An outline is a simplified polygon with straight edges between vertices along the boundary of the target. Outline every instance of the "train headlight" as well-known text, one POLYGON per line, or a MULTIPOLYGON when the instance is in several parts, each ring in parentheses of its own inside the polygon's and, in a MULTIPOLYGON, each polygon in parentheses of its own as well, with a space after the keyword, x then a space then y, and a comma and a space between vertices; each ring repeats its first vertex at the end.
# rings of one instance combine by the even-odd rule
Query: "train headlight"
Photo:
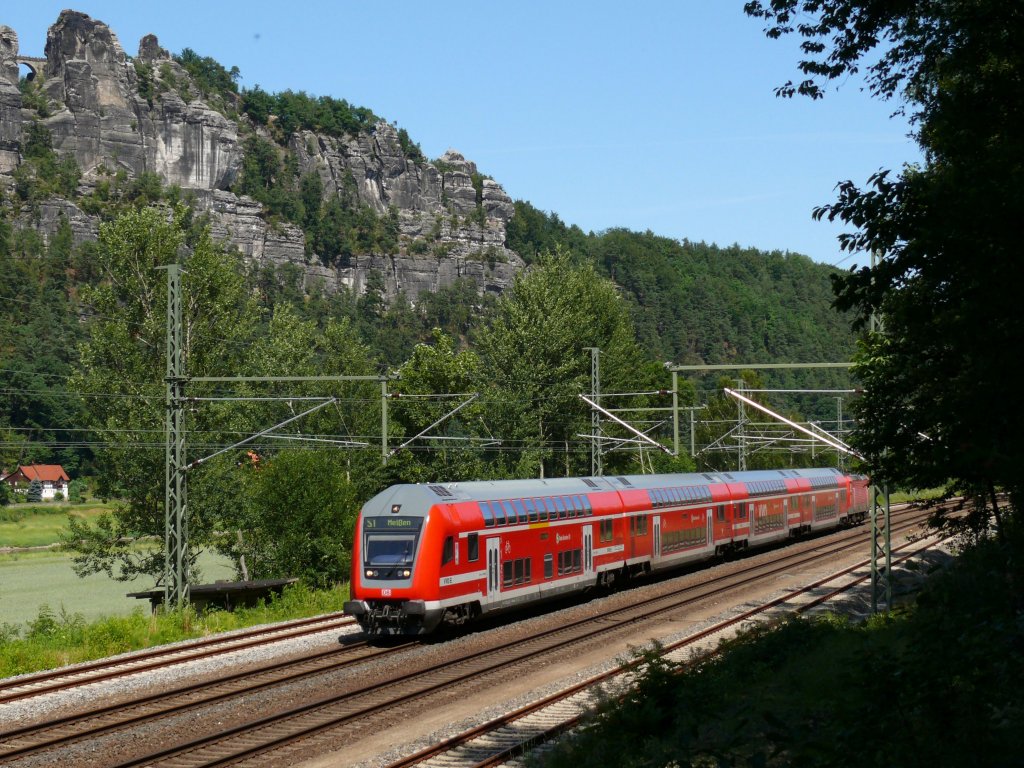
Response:
POLYGON ((368 568, 365 572, 366 577, 369 578, 373 578, 377 576, 377 571, 369 569, 368 568))
POLYGON ((402 573, 403 577, 407 578, 411 576, 411 570, 405 569, 402 573))

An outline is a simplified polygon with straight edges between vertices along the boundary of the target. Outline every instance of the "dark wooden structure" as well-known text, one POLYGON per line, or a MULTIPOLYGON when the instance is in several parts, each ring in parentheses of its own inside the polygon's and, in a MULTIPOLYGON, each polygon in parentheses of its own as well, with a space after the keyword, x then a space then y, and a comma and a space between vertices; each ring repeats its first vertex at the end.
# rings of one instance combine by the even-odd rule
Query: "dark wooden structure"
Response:
MULTIPOLYGON (((273 579, 238 581, 218 581, 211 584, 191 585, 189 589, 191 603, 199 611, 210 609, 232 610, 238 607, 253 607, 261 600, 266 600, 274 596, 279 596, 285 587, 296 582, 296 578, 273 579)), ((154 612, 163 604, 164 590, 161 586, 145 591, 127 593, 128 597, 139 599, 148 599, 154 612)))

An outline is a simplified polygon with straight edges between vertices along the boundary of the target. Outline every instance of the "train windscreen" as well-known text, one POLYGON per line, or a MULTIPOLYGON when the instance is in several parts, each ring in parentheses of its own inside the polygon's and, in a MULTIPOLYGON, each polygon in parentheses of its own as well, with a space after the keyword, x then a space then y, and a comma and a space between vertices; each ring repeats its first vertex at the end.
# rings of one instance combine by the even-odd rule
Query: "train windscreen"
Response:
POLYGON ((364 553, 365 564, 369 566, 403 566, 412 564, 416 547, 417 533, 375 533, 366 534, 364 553))

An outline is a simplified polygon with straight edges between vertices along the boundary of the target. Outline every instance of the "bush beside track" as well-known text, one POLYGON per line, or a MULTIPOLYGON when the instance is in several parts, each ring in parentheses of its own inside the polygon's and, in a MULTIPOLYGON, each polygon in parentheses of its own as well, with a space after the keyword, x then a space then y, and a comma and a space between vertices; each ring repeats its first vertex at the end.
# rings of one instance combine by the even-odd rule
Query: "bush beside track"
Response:
POLYGON ((531 764, 557 768, 585 765, 644 766, 880 766, 1021 765, 1024 741, 1024 564, 1019 559, 1024 543, 1020 535, 1012 545, 986 542, 965 552, 948 570, 934 576, 913 604, 858 625, 837 617, 795 619, 770 628, 757 628, 726 644, 726 652, 680 675, 678 666, 647 653, 647 668, 637 688, 624 699, 606 702, 583 730, 531 764))

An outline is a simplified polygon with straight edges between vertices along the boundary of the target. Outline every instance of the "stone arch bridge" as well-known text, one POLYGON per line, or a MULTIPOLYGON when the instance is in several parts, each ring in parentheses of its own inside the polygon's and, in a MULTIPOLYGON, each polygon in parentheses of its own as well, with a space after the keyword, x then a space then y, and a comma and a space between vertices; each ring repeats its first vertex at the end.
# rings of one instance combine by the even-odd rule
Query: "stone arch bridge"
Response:
POLYGON ((46 58, 41 57, 19 56, 17 58, 17 62, 19 66, 24 65, 29 69, 28 79, 33 79, 37 76, 45 76, 46 58))

